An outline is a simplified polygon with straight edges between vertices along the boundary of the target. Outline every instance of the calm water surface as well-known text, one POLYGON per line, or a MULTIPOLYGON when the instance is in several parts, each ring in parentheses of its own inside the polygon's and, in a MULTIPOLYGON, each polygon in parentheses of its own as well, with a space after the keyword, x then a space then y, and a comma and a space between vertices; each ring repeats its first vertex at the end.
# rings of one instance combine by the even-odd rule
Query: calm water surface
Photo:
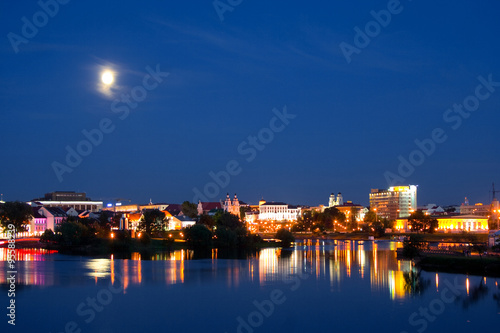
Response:
POLYGON ((191 260, 193 253, 187 250, 145 257, 135 252, 130 259, 80 257, 62 255, 41 250, 18 250, 16 298, 16 327, 7 324, 7 297, 5 249, 0 249, 0 280, 3 284, 0 299, 3 308, 1 332, 131 332, 311 332, 317 330, 324 332, 465 332, 481 330, 497 331, 500 326, 500 289, 496 278, 439 273, 417 272, 409 261, 397 260, 395 249, 401 244, 393 242, 330 241, 308 241, 297 244, 293 250, 265 249, 255 256, 244 260, 218 259, 215 251, 209 259, 191 260))

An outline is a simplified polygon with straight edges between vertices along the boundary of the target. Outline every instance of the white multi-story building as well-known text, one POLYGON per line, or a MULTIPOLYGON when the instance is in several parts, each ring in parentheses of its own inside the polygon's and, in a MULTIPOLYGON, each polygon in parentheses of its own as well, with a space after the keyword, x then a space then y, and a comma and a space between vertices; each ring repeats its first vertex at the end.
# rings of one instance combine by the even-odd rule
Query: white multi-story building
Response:
POLYGON ((393 186, 386 190, 384 189, 372 189, 370 195, 370 207, 379 217, 393 220, 410 216, 417 208, 417 185, 409 185, 407 186, 393 186))
POLYGON ((271 202, 267 203, 265 202, 259 205, 259 220, 264 221, 297 221, 297 220, 301 213, 301 207, 297 206, 292 206, 285 203, 277 202, 271 202))

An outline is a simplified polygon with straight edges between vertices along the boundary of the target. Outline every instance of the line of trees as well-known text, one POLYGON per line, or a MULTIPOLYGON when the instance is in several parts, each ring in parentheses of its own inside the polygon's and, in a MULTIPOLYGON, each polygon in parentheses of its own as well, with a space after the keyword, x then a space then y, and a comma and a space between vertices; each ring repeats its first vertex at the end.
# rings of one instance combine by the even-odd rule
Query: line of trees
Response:
POLYGON ((262 242, 261 236, 251 234, 245 226, 243 222, 240 221, 239 217, 227 212, 219 211, 213 216, 205 215, 200 216, 199 222, 195 225, 185 229, 185 238, 189 246, 196 249, 205 249, 214 247, 226 249, 252 249, 256 248, 258 243, 262 242))
POLYGON ((417 210, 411 214, 408 220, 409 225, 411 226, 411 231, 422 232, 434 233, 438 227, 438 223, 437 219, 425 214, 421 210, 417 210))
MULTIPOLYGON (((307 210, 303 212, 302 216, 299 217, 297 223, 293 227, 292 231, 317 231, 334 230, 334 225, 337 224, 341 225, 344 227, 343 229, 347 228, 346 223, 346 219, 345 215, 336 208, 332 207, 326 209, 322 212, 311 210, 307 210)), ((338 227, 336 230, 338 231, 338 227)))

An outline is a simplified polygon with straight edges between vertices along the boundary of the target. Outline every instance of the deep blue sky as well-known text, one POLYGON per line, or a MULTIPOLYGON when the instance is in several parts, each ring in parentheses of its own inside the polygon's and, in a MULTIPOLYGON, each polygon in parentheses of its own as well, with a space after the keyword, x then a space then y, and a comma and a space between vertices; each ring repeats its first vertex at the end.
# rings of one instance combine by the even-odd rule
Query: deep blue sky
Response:
POLYGON ((445 111, 474 93, 480 75, 500 82, 499 1, 401 1, 402 11, 391 16, 391 22, 347 63, 339 46, 342 41, 354 45, 355 26, 362 28, 374 18, 369 13, 387 8, 388 1, 291 1, 276 3, 268 1, 244 1, 220 19, 211 1, 97 1, 87 0, 60 5, 59 12, 14 52, 8 33, 22 36, 23 16, 33 23, 33 15, 41 10, 36 1, 1 1, 0 6, 1 45, 0 90, 2 159, 0 185, 5 200, 28 200, 54 190, 85 191, 92 198, 128 198, 136 202, 180 202, 194 199, 194 186, 202 190, 211 179, 208 173, 224 170, 229 160, 237 160, 242 171, 212 200, 222 199, 226 192, 237 193, 241 200, 254 203, 261 198, 298 204, 327 204, 330 192, 343 192, 344 198, 367 205, 370 188, 388 188, 385 171, 397 173, 399 154, 407 158, 416 147, 414 140, 429 138, 434 128, 442 128, 447 137, 403 183, 419 185, 418 203, 459 204, 465 195, 473 202, 487 202, 492 181, 500 185, 498 143, 500 88, 480 103, 479 108, 455 130, 443 118, 445 111), (66 145, 74 148, 85 138, 81 131, 97 128, 104 117, 110 119, 114 128, 71 173, 65 173, 61 183, 52 168, 54 160, 65 165, 66 145), (238 152, 237 146, 269 125, 274 107, 281 111, 285 105, 289 113, 297 116, 250 162, 238 152), (154 68, 170 73, 123 121, 111 110, 113 100, 141 85, 147 66, 154 68), (98 89, 102 69, 109 68, 117 74, 111 96, 98 89))

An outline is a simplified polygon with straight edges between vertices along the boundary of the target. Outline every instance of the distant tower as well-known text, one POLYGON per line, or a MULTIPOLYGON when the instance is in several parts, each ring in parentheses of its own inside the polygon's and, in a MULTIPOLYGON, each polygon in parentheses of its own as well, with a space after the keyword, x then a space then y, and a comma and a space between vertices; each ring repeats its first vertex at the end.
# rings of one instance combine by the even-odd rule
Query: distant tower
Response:
POLYGON ((329 205, 327 206, 332 207, 336 205, 336 203, 335 197, 334 193, 331 193, 330 197, 329 198, 329 205))
POLYGON ((337 196, 337 206, 341 206, 345 203, 343 203, 343 198, 341 193, 339 192, 337 196))
POLYGON ((239 216, 240 214, 240 204, 238 199, 236 193, 235 193, 232 206, 232 210, 231 212, 235 215, 239 216))
POLYGON ((499 192, 500 192, 500 191, 496 191, 495 188, 494 183, 492 183, 492 192, 491 190, 492 194, 492 200, 495 200, 496 198, 496 193, 499 192))
POLYGON ((465 197, 464 205, 468 206, 469 205, 469 201, 467 197, 465 197))
POLYGON ((226 195, 226 198, 223 204, 223 207, 224 211, 229 212, 229 208, 231 205, 231 200, 228 192, 226 195))
POLYGON ((497 229, 498 227, 498 221, 500 213, 500 203, 496 197, 496 193, 500 191, 496 191, 495 189, 494 182, 492 185, 492 200, 490 208, 490 212, 491 218, 493 221, 497 221, 497 229))
POLYGON ((263 198, 263 196, 259 202, 259 206, 260 206, 266 203, 266 202, 263 198))
POLYGON ((223 204, 223 207, 224 211, 231 213, 231 214, 239 216, 240 212, 240 204, 236 194, 235 193, 234 198, 232 202, 229 195, 227 192, 226 198, 223 204))

